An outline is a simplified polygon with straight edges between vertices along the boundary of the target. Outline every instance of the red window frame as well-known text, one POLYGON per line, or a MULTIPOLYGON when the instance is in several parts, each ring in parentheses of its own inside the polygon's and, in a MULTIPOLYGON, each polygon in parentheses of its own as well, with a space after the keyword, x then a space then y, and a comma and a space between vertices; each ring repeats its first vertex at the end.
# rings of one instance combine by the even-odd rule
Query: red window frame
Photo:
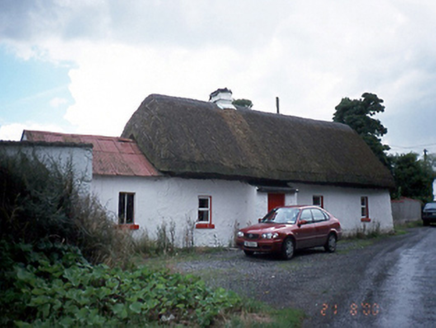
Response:
POLYGON ((135 223, 135 193, 131 192, 119 192, 118 203, 118 227, 122 229, 133 230, 139 230, 139 225, 135 223), (128 218, 126 217, 129 216, 132 222, 127 223, 128 218))
POLYGON ((208 195, 202 195, 198 196, 198 210, 197 221, 195 227, 198 229, 213 229, 216 227, 215 226, 212 222, 212 196, 208 195), (208 221, 200 221, 199 219, 202 214, 200 214, 205 212, 207 212, 208 217, 208 221), (201 207, 201 200, 205 200, 206 198, 208 201, 208 207, 201 207))
POLYGON ((360 203, 361 215, 361 221, 364 222, 370 222, 371 220, 369 217, 369 201, 367 196, 362 196, 361 199, 360 203))
POLYGON ((324 208, 324 196, 320 195, 313 195, 313 197, 312 204, 316 206, 318 206, 322 208, 324 208), (315 198, 319 198, 319 204, 316 204, 315 202, 315 198))

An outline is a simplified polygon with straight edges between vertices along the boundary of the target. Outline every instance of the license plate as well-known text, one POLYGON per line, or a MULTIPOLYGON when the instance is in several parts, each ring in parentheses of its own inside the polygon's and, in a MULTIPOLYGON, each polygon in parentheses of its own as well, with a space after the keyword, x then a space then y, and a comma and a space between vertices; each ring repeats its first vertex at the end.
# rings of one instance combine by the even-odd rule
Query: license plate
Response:
POLYGON ((257 242, 254 242, 244 241, 244 246, 249 247, 258 247, 258 246, 257 242))

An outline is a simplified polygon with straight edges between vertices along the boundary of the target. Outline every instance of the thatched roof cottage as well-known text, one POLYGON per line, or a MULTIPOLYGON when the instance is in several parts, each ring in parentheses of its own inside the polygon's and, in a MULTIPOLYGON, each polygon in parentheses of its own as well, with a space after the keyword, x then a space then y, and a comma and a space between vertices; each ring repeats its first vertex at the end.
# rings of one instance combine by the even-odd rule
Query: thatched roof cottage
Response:
MULTIPOLYGON (((121 149, 139 149, 135 153, 150 174, 129 174, 127 169, 121 174, 93 172, 92 189, 104 205, 118 217, 122 226, 134 229, 145 229, 152 238, 158 228, 174 229, 175 242, 180 245, 230 245, 237 228, 254 222, 272 208, 279 205, 316 204, 325 208, 340 219, 344 230, 350 232, 356 229, 379 229, 387 231, 393 228, 389 190, 395 185, 391 174, 378 160, 361 138, 347 125, 263 112, 232 105, 231 90, 219 89, 210 95, 209 102, 154 94, 147 97, 128 121, 120 138, 88 136, 84 139, 99 151, 94 156, 96 167, 102 167, 97 158, 109 159, 113 150, 114 163, 118 163, 121 149), (108 147, 111 141, 116 147, 108 147)), ((23 133, 28 140, 44 140, 34 132, 23 133)), ((74 135, 68 135, 65 140, 71 141, 74 135)))

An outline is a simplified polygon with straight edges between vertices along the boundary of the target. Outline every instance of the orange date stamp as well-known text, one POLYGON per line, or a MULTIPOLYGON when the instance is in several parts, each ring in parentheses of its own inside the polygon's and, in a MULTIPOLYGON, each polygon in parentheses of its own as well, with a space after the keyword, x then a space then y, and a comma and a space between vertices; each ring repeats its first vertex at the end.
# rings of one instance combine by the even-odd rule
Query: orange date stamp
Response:
POLYGON ((333 304, 323 303, 320 313, 322 316, 331 315, 337 315, 340 310, 348 312, 352 316, 356 316, 361 314, 365 316, 377 316, 380 312, 380 308, 379 304, 375 303, 361 302, 360 304, 352 302, 348 307, 339 308, 338 304, 333 304))

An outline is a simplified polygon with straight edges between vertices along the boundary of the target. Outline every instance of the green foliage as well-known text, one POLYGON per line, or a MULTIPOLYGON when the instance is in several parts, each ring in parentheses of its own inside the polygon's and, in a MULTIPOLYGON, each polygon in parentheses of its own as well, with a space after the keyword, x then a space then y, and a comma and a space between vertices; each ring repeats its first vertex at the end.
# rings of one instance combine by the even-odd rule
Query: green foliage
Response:
POLYGON ((252 108, 253 106, 253 104, 251 100, 247 99, 237 99, 233 101, 232 104, 239 106, 248 108, 252 108))
POLYGON ((54 160, 49 164, 49 168, 35 156, 26 156, 19 154, 13 157, 0 153, 0 239, 15 243, 22 241, 33 245, 46 238, 51 240, 78 246, 86 258, 93 263, 106 263, 110 265, 128 265, 132 244, 132 239, 128 233, 115 229, 114 221, 95 198, 80 196, 78 192, 79 179, 74 175, 73 164, 69 163, 64 167, 60 167, 54 160))
POLYGON ((198 278, 191 275, 171 274, 166 270, 154 271, 144 267, 129 271, 124 271, 118 268, 111 269, 105 265, 90 266, 77 248, 47 242, 38 244, 34 252, 30 244, 10 244, 0 241, 0 251, 2 255, 0 277, 0 305, 1 309, 0 326, 8 326, 13 323, 19 327, 48 326, 123 326, 127 325, 142 326, 152 322, 190 323, 197 326, 210 326, 217 317, 229 311, 236 311, 241 305, 241 299, 235 294, 220 288, 214 290, 208 287, 198 278))
POLYGON ((339 104, 335 107, 336 111, 333 117, 333 121, 346 124, 355 130, 364 140, 383 164, 389 167, 389 165, 385 151, 390 150, 389 146, 381 144, 381 137, 387 133, 387 129, 381 124, 380 120, 372 118, 375 114, 384 112, 383 100, 378 98, 377 95, 369 93, 364 93, 361 99, 356 99, 352 100, 348 98, 343 98, 339 104))
POLYGON ((74 223, 70 220, 72 205, 77 195, 75 194, 73 177, 70 170, 66 170, 65 174, 54 167, 51 171, 35 157, 30 159, 23 155, 19 155, 13 158, 0 155, 0 202, 2 210, 0 215, 0 238, 19 238, 29 242, 34 242, 47 235, 60 236, 65 236, 69 230, 73 229, 74 223))
POLYGON ((432 190, 433 181, 436 177, 435 173, 433 170, 431 161, 421 160, 418 158, 418 154, 410 152, 412 153, 397 155, 393 155, 389 157, 392 167, 392 172, 396 183, 397 189, 391 194, 392 198, 409 197, 409 198, 418 199, 425 203, 433 200, 433 188, 432 190))

